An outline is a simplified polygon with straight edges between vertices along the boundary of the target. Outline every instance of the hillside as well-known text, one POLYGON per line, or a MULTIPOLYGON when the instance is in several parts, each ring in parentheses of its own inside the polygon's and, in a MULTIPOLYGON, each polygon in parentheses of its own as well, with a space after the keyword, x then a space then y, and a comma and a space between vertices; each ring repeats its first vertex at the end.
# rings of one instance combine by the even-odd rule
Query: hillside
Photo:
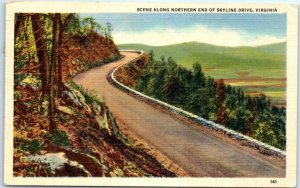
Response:
POLYGON ((216 78, 236 78, 240 76, 238 72, 245 72, 246 69, 249 72, 248 76, 254 77, 267 77, 271 78, 276 77, 285 77, 284 69, 285 59, 283 48, 279 48, 284 44, 255 47, 225 47, 193 42, 164 46, 150 46, 139 44, 132 44, 118 45, 119 49, 140 49, 146 52, 153 50, 156 57, 166 56, 166 58, 172 56, 177 63, 186 67, 191 67, 192 64, 198 61, 206 71, 206 73, 216 78), (267 73, 262 70, 269 70, 267 73), (229 69, 234 69, 231 71, 227 70, 229 69))
POLYGON ((163 56, 167 59, 170 55, 178 64, 191 69, 192 64, 196 62, 200 62, 205 74, 213 77, 217 79, 223 78, 225 82, 235 86, 242 87, 249 95, 256 95, 262 92, 263 93, 272 98, 273 104, 284 105, 285 103, 285 88, 286 84, 285 65, 285 43, 281 43, 270 45, 255 47, 231 47, 217 46, 194 42, 185 43, 163 46, 150 46, 139 44, 128 44, 118 45, 119 49, 140 49, 146 52, 152 50, 157 58, 163 56))
POLYGON ((284 41, 283 43, 279 43, 267 45, 259 46, 257 48, 263 51, 275 54, 276 55, 285 55, 286 53, 286 44, 284 41))
POLYGON ((104 35, 87 28, 83 31, 76 26, 72 27, 72 22, 81 22, 79 17, 72 14, 62 15, 56 12, 53 19, 52 14, 47 16, 36 13, 31 15, 19 15, 21 24, 19 33, 16 32, 14 64, 14 72, 13 145, 13 176, 18 177, 136 177, 144 176, 159 177, 163 176, 174 177, 175 173, 170 171, 141 144, 124 133, 103 99, 99 99, 96 95, 71 82, 74 75, 87 70, 93 67, 102 65, 121 58, 119 51, 109 35, 104 35), (70 18, 69 33, 64 30, 57 31, 58 20, 66 22, 70 18), (44 22, 53 25, 49 28, 43 27, 44 22), (53 37, 45 33, 56 33, 53 37), (50 41, 46 44, 46 39, 50 41))
POLYGON ((71 36, 68 41, 64 44, 62 51, 62 58, 64 59, 64 63, 62 64, 63 76, 65 80, 72 76, 76 73, 101 64, 109 62, 115 59, 118 59, 120 55, 118 49, 112 40, 106 38, 94 32, 89 32, 86 37, 78 35, 71 36))

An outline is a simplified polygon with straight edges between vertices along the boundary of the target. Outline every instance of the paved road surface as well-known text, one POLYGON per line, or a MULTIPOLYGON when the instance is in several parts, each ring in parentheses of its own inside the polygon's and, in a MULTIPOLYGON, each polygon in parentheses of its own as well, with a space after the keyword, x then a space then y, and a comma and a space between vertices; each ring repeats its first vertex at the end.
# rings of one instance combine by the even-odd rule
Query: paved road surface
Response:
POLYGON ((106 76, 113 68, 130 60, 138 56, 138 54, 131 52, 123 52, 124 58, 120 60, 107 64, 103 66, 94 68, 77 75, 74 79, 76 83, 81 85, 87 89, 94 90, 100 96, 104 97, 110 110, 118 118, 135 134, 167 156, 192 176, 207 177, 265 177, 281 177, 285 176, 285 172, 284 167, 277 166, 264 158, 254 155, 209 134, 200 131, 194 127, 190 126, 174 117, 134 98, 113 86, 107 81, 106 76))

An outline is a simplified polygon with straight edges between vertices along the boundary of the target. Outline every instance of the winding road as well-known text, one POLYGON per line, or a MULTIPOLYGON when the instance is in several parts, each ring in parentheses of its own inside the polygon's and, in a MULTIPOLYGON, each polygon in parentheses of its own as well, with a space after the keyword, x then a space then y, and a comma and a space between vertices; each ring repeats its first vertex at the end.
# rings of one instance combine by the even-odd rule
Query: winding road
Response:
POLYGON ((138 53, 128 52, 122 52, 124 58, 120 60, 98 67, 89 70, 79 74, 74 79, 75 82, 87 89, 95 91, 99 96, 104 98, 110 110, 114 115, 118 119, 126 125, 130 131, 161 152, 187 172, 190 176, 203 177, 285 177, 285 167, 284 162, 277 162, 268 158, 247 150, 225 141, 213 135, 208 132, 204 132, 184 122, 173 116, 139 100, 131 96, 111 85, 106 78, 107 74, 114 68, 129 61, 138 56, 138 53))

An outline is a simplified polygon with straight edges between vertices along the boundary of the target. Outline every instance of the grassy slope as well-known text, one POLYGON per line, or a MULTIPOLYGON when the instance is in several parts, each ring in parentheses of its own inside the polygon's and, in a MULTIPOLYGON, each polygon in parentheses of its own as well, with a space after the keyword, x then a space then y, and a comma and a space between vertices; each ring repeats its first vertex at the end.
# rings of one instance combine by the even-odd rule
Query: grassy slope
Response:
POLYGON ((286 77, 285 72, 285 43, 281 43, 256 47, 229 47, 217 46, 194 42, 188 42, 179 44, 163 46, 150 46, 139 44, 128 44, 118 45, 119 49, 140 49, 146 52, 153 50, 156 57, 156 59, 164 55, 167 59, 170 55, 177 63, 189 68, 193 63, 198 62, 201 64, 205 73, 217 79, 221 78, 228 79, 227 83, 231 83, 236 86, 240 86, 250 93, 263 92, 271 97, 273 92, 278 92, 277 97, 273 97, 276 103, 283 103, 285 96, 285 90, 284 88, 285 82, 284 78, 286 77), (244 87, 245 83, 250 87, 244 87), (263 81, 266 84, 262 84, 263 81), (246 83, 251 81, 251 83, 246 83))
POLYGON ((286 43, 277 43, 275 44, 265 45, 257 47, 257 48, 266 52, 272 53, 274 54, 285 55, 286 49, 286 43))
MULTIPOLYGON (((117 46, 121 49, 141 49, 147 52, 153 50, 156 57, 160 57, 164 55, 166 57, 172 56, 177 63, 190 68, 194 62, 200 62, 203 68, 209 70, 206 73, 216 78, 238 78, 239 76, 238 72, 243 72, 247 71, 251 73, 247 76, 263 77, 274 78, 285 77, 285 72, 284 68, 285 64, 285 56, 281 53, 277 54, 268 47, 270 46, 264 46, 256 48, 250 47, 225 47, 193 42, 185 43, 165 46, 150 46, 138 44, 127 44, 117 46)), ((273 49, 279 49, 276 44, 273 49)))

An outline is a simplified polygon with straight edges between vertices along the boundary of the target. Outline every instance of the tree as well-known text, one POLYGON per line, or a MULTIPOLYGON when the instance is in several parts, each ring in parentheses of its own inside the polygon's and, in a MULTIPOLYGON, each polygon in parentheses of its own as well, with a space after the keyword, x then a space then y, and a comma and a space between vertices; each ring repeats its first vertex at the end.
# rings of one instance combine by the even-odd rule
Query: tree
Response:
POLYGON ((223 104, 225 99, 225 86, 224 81, 225 80, 221 79, 217 81, 217 89, 216 87, 217 93, 217 104, 220 108, 223 104))
POLYGON ((82 33, 81 26, 81 20, 79 15, 77 14, 72 14, 73 15, 71 20, 70 18, 70 21, 67 28, 66 26, 65 28, 65 32, 69 34, 72 34, 73 35, 82 33))
POLYGON ((208 105, 209 103, 209 97, 206 89, 205 88, 201 88, 196 91, 197 92, 192 92, 187 99, 188 106, 188 110, 204 118, 209 118, 210 106, 208 105))
POLYGON ((251 126, 253 122, 251 122, 251 119, 252 115, 251 111, 247 110, 245 105, 241 105, 230 109, 228 107, 228 112, 225 117, 227 117, 227 122, 225 122, 227 127, 240 132, 244 134, 251 135, 252 133, 251 126))
POLYGON ((213 78, 205 76, 199 63, 194 64, 192 69, 187 69, 176 64, 176 62, 171 58, 166 59, 165 56, 161 56, 160 60, 155 60, 153 52, 149 53, 149 62, 146 67, 142 72, 137 82, 136 89, 148 95, 152 96, 186 110, 202 117, 221 124, 227 127, 258 139, 279 148, 285 148, 285 144, 286 140, 285 135, 285 110, 275 107, 271 107, 270 101, 267 97, 263 95, 255 97, 247 96, 242 89, 225 84, 223 79, 215 81, 213 78))
POLYGON ((49 83, 49 95, 48 108, 48 112, 50 127, 50 132, 53 132, 56 128, 55 121, 54 119, 55 115, 54 90, 55 69, 58 61, 58 33, 59 35, 58 30, 59 25, 60 15, 59 13, 55 13, 53 19, 53 28, 52 37, 53 35, 52 43, 52 47, 51 62, 50 66, 49 83))
POLYGON ((163 97, 162 96, 162 88, 164 81, 165 76, 167 72, 168 71, 164 68, 165 69, 160 69, 155 73, 155 77, 150 78, 148 87, 147 88, 148 93, 153 96, 159 98, 163 97))
POLYGON ((176 69, 176 75, 178 76, 180 83, 178 95, 179 101, 181 107, 184 108, 187 106, 188 106, 187 99, 188 94, 192 92, 192 90, 190 88, 190 84, 189 84, 192 79, 192 75, 191 71, 184 68, 180 66, 179 65, 176 69))
POLYGON ((217 114, 217 122, 220 123, 220 124, 225 126, 228 120, 227 113, 226 115, 225 107, 222 105, 219 109, 218 113, 217 114))
POLYGON ((56 129, 54 118, 55 114, 55 93, 61 94, 62 90, 62 63, 61 50, 63 43, 63 33, 70 22, 74 14, 61 15, 60 13, 56 13, 53 15, 51 14, 43 15, 48 22, 52 20, 52 24, 48 23, 47 25, 52 29, 51 48, 51 53, 48 54, 47 43, 46 45, 45 27, 42 23, 42 19, 40 14, 35 14, 31 15, 32 21, 33 30, 37 52, 38 59, 40 63, 40 71, 42 86, 43 95, 48 94, 48 110, 49 124, 49 128, 51 132, 56 129), (55 86, 57 82, 57 91, 55 86), (51 57, 50 62, 48 57, 51 57))
POLYGON ((25 23, 28 18, 27 14, 21 13, 16 13, 15 16, 15 28, 14 39, 18 38, 17 37, 21 32, 24 28, 25 27, 25 23))
POLYGON ((259 122, 258 125, 258 127, 255 132, 254 136, 255 138, 271 145, 276 145, 277 143, 277 139, 270 125, 264 122, 259 122))
POLYGON ((57 15, 58 19, 58 23, 59 25, 58 30, 59 28, 58 43, 58 49, 59 49, 57 65, 57 73, 58 95, 60 96, 62 93, 63 82, 62 81, 62 52, 61 52, 63 45, 63 36, 64 32, 74 16, 74 13, 70 13, 72 14, 67 14, 63 21, 62 15, 60 14, 57 15))
POLYGON ((154 60, 154 53, 152 49, 149 53, 149 63, 153 62, 154 60))
POLYGON ((162 91, 165 97, 173 101, 174 101, 179 92, 180 86, 180 82, 178 78, 178 77, 171 75, 172 76, 168 76, 165 81, 163 86, 162 91))
POLYGON ((228 119, 227 118, 226 112, 223 104, 225 100, 225 85, 223 79, 221 79, 217 81, 217 86, 216 90, 217 94, 216 98, 217 102, 217 107, 218 105, 219 110, 217 114, 217 120, 220 124, 225 125, 228 119))
POLYGON ((84 30, 91 31, 95 29, 96 23, 94 18, 90 17, 86 17, 82 19, 81 23, 84 30))
POLYGON ((41 17, 40 14, 36 13, 36 14, 31 15, 32 26, 33 28, 33 32, 35 40, 36 47, 38 59, 40 64, 40 77, 42 85, 42 89, 43 95, 47 94, 48 92, 48 87, 49 69, 48 71, 49 63, 47 49, 47 47, 45 39, 45 31, 43 26, 42 25, 41 17))
POLYGON ((192 68, 193 80, 193 85, 194 89, 201 87, 204 87, 205 85, 205 79, 204 75, 202 71, 201 65, 197 62, 198 63, 193 64, 192 68))
POLYGON ((113 28, 111 23, 109 22, 106 23, 107 32, 105 33, 105 37, 109 39, 112 39, 112 35, 111 35, 113 28))

